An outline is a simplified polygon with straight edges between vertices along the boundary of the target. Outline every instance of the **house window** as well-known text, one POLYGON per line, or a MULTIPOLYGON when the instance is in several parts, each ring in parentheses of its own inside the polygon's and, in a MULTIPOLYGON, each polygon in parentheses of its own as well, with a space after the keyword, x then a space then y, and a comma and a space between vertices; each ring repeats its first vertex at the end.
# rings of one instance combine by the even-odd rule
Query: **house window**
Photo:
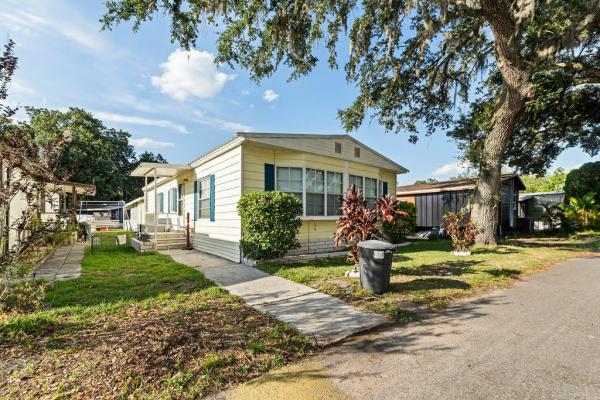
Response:
POLYGON ((340 154, 342 150, 342 144, 339 142, 335 142, 335 146, 334 147, 335 153, 336 153, 340 154))
POLYGON ((171 211, 176 212, 177 212, 178 208, 178 203, 177 194, 178 190, 176 188, 172 188, 174 189, 171 189, 171 198, 170 202, 171 206, 171 211))
POLYGON ((362 191, 363 189, 363 176, 349 175, 349 186, 355 185, 357 189, 357 190, 362 191))
POLYGON ((339 208, 341 207, 343 192, 343 174, 335 172, 327 172, 327 215, 332 216, 339 214, 339 208))
POLYGON ((164 193, 159 193, 158 195, 158 199, 159 211, 160 213, 164 213, 164 193))
POLYGON ((177 203, 178 201, 178 215, 181 216, 183 215, 183 211, 184 193, 184 188, 183 184, 180 184, 179 183, 177 192, 178 198, 177 203))
POLYGON ((198 183, 199 187, 198 188, 199 199, 198 201, 199 205, 198 210, 199 208, 199 219, 209 219, 210 215, 210 175, 199 180, 198 183))
POLYGON ((364 184, 365 184, 364 195, 366 201, 369 208, 373 209, 376 205, 377 193, 377 179, 365 177, 364 184))
POLYGON ((354 150, 354 156, 358 158, 360 158, 360 149, 359 147, 355 147, 354 150))
POLYGON ((303 172, 302 168, 286 167, 277 167, 276 180, 276 190, 291 193, 295 195, 299 200, 303 201, 303 172))
POLYGON ((306 169, 306 215, 313 216, 321 216, 325 215, 325 172, 321 170, 311 169, 306 169))

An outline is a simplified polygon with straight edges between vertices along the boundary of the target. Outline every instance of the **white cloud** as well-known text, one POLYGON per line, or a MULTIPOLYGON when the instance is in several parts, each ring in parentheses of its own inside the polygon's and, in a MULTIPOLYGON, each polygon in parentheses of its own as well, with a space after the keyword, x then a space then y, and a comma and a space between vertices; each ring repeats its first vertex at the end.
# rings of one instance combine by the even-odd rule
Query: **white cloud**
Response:
POLYGON ((155 140, 151 138, 145 137, 140 138, 133 138, 129 140, 131 144, 138 148, 151 149, 162 149, 174 146, 173 143, 155 140))
POLYGON ((226 82, 235 78, 235 75, 231 75, 218 71, 213 58, 212 54, 205 51, 192 50, 188 52, 178 49, 170 54, 166 62, 159 65, 163 72, 160 76, 152 76, 151 81, 152 85, 160 89, 161 92, 179 101, 185 101, 188 97, 209 98, 215 96, 224 86, 226 82))
POLYGON ((455 175, 469 171, 469 165, 462 161, 457 161, 455 162, 448 163, 441 166, 434 171, 433 171, 432 175, 438 177, 453 175, 455 175))
POLYGON ((109 45, 97 28, 91 24, 82 16, 68 9, 54 5, 50 7, 42 2, 32 1, 20 1, 18 2, 8 2, 7 11, 0 11, 0 25, 10 31, 19 32, 36 37, 50 33, 55 33, 82 47, 86 50, 94 53, 108 51, 109 45))
POLYGON ((269 89, 265 91, 262 98, 268 102, 272 102, 276 100, 279 96, 274 90, 269 89))
POLYGON ((133 116, 112 113, 102 112, 94 112, 94 115, 98 118, 105 121, 135 125, 152 126, 160 127, 170 129, 187 135, 188 132, 185 126, 176 123, 172 121, 160 119, 155 119, 133 116))
POLYGON ((241 94, 244 95, 249 95, 250 93, 250 91, 248 90, 245 90, 241 91, 241 94))
POLYGON ((221 130, 229 131, 242 132, 248 132, 252 130, 251 126, 241 123, 232 121, 228 121, 223 119, 205 116, 201 111, 195 111, 194 113, 199 123, 217 128, 221 130))
POLYGON ((9 85, 9 92, 10 94, 19 95, 31 96, 37 94, 36 90, 22 82, 22 81, 16 79, 12 81, 11 81, 9 85))

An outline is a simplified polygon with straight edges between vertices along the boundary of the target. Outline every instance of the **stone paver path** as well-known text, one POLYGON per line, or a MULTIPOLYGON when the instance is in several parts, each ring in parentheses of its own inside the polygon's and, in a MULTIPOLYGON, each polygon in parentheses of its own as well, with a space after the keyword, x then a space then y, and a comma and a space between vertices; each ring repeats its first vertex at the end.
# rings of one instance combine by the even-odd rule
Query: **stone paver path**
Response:
POLYGON ((36 278, 52 281, 57 280, 65 280, 79 277, 81 273, 81 263, 84 253, 85 244, 81 244, 77 244, 60 247, 54 250, 50 257, 46 259, 42 266, 35 271, 36 278))
POLYGON ((359 310, 331 296, 321 293, 310 287, 279 277, 272 276, 258 269, 243 264, 233 263, 227 260, 194 250, 167 250, 161 252, 170 256, 176 261, 193 267, 203 273, 206 277, 235 295, 240 296, 251 306, 260 311, 270 313, 280 320, 290 324, 306 336, 314 338, 319 345, 331 344, 358 332, 364 331, 388 322, 386 318, 374 313, 359 310))

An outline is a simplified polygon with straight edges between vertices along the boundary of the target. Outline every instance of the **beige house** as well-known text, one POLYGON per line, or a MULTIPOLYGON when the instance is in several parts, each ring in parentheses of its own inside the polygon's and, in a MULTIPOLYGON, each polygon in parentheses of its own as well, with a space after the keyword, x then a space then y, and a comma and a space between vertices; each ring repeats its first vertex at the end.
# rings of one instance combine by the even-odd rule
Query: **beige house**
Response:
MULTIPOLYGON (((38 193, 37 200, 38 211, 41 221, 46 222, 59 218, 73 218, 77 209, 71 205, 77 204, 78 198, 82 196, 94 196, 96 191, 95 185, 64 181, 57 183, 49 183, 45 184, 46 191, 38 193)), ((17 193, 11 200, 7 209, 0 217, 0 253, 5 252, 18 241, 19 232, 11 227, 22 215, 27 208, 27 201, 23 193, 17 193)), ((24 179, 18 171, 9 171, 5 166, 0 168, 0 185, 3 185, 12 180, 19 179, 24 179)))
POLYGON ((368 201, 374 203, 376 198, 395 188, 397 174, 408 172, 405 168, 348 135, 275 134, 271 133, 237 133, 232 139, 188 164, 166 164, 142 163, 131 175, 146 178, 143 198, 134 200, 126 206, 129 214, 150 237, 150 244, 134 241, 134 246, 143 251, 163 248, 184 246, 187 240, 185 233, 189 217, 190 243, 194 248, 238 262, 244 257, 240 252, 241 221, 236 208, 241 195, 248 192, 276 190, 293 193, 303 202, 303 224, 298 236, 301 247, 294 254, 309 254, 329 251, 336 248, 331 238, 335 230, 340 197, 350 185, 354 184, 363 190, 368 201), (155 178, 154 182, 148 182, 148 178, 155 178))

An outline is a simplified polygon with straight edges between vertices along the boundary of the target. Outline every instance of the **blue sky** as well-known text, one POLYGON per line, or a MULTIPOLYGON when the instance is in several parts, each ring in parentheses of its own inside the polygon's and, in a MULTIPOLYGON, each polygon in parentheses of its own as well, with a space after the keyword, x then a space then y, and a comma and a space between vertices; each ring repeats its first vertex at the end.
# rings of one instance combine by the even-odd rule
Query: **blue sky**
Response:
MULTIPOLYGON (((91 111, 107 125, 129 131, 137 151, 149 150, 163 154, 170 163, 188 162, 232 136, 234 132, 241 130, 268 132, 319 133, 325 134, 344 133, 337 118, 337 110, 350 104, 357 90, 346 83, 343 70, 332 71, 323 63, 309 76, 289 83, 287 72, 282 71, 259 85, 249 79, 245 71, 212 64, 215 38, 206 28, 195 52, 188 55, 169 41, 168 25, 160 18, 145 24, 135 35, 127 24, 101 33, 99 19, 103 12, 103 2, 91 0, 80 2, 53 0, 3 0, 0 5, 0 32, 16 41, 19 66, 9 97, 12 104, 62 109, 74 106, 91 111)), ((430 177, 441 179, 458 174, 462 167, 457 164, 458 149, 442 132, 429 137, 422 137, 416 145, 409 144, 406 136, 386 133, 377 123, 367 121, 353 136, 408 168, 410 173, 398 176, 401 185, 430 177)), ((570 149, 558 158, 553 167, 573 168, 593 159, 578 149, 570 149)))

